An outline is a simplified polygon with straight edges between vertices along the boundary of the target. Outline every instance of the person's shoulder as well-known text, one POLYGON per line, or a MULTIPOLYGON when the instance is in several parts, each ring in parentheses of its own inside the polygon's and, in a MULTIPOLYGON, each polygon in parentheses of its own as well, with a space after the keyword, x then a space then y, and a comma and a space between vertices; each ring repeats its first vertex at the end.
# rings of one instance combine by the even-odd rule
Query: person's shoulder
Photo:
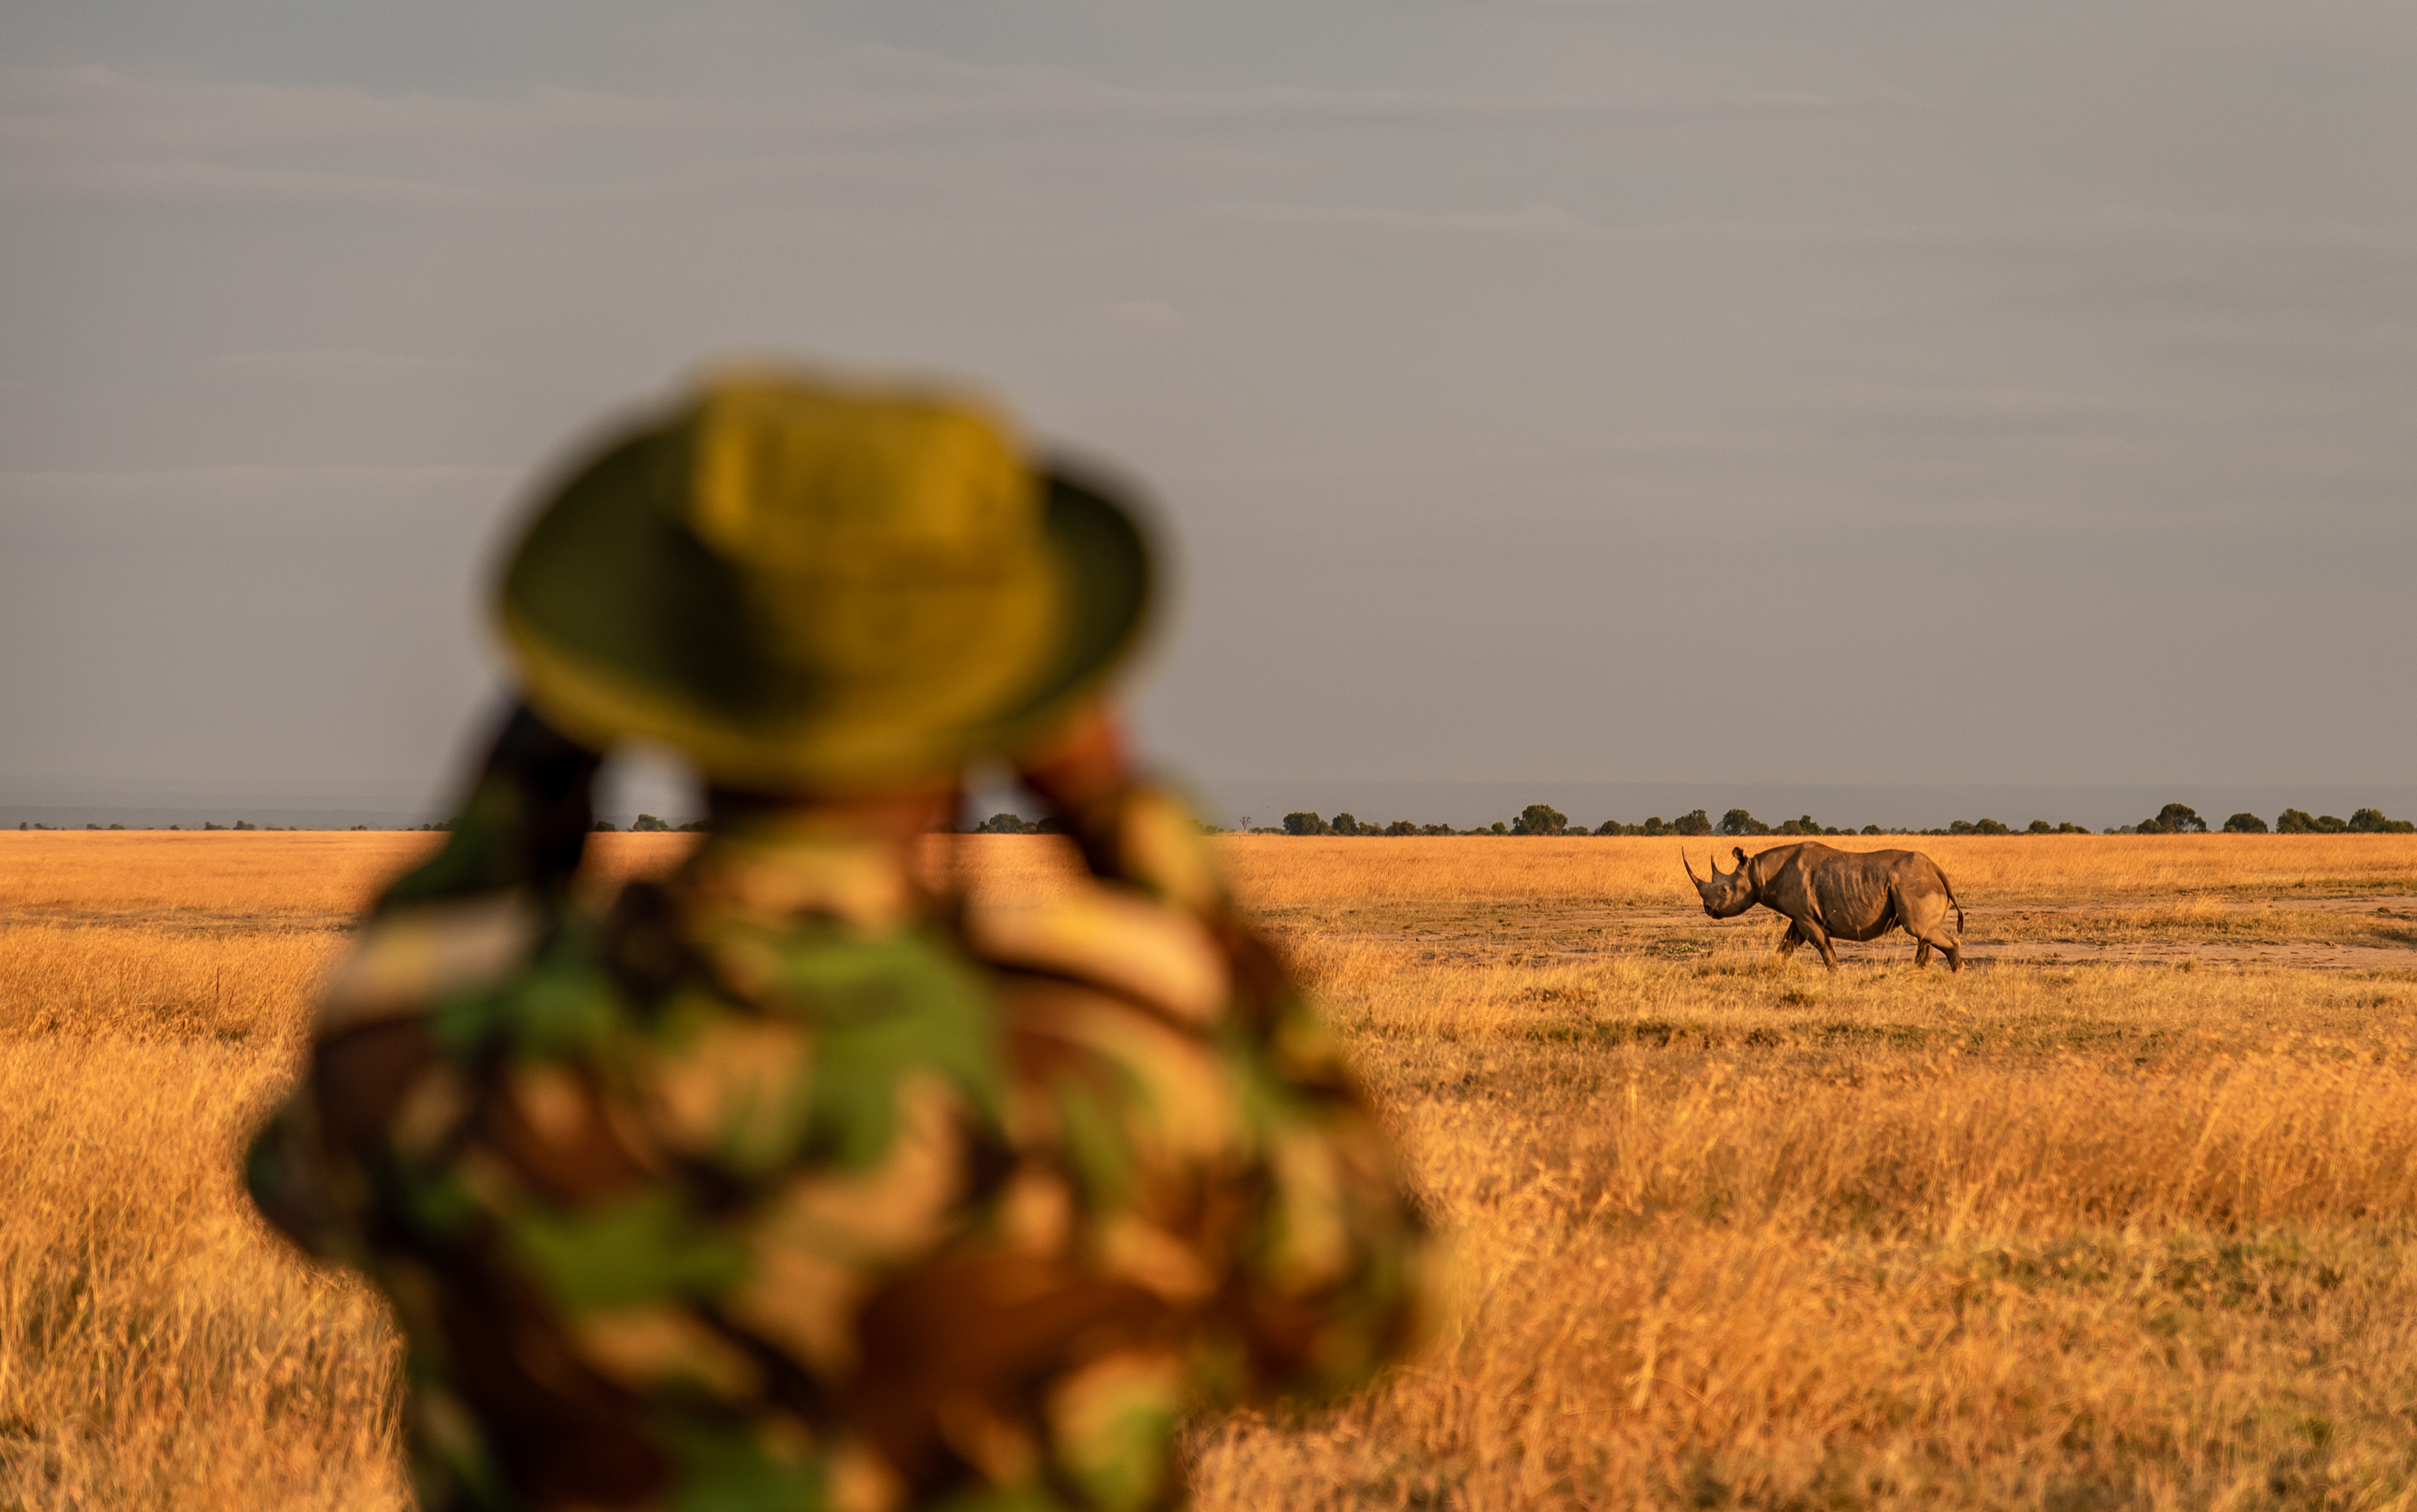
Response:
POLYGON ((1091 987, 1139 1003, 1178 1023, 1202 1031, 1217 1026, 1234 992, 1231 967, 1220 941, 1200 916, 1127 887, 1085 880, 1044 901, 1014 905, 979 905, 968 909, 965 924, 967 943, 979 960, 995 970, 1037 974, 1091 987))
POLYGON ((354 951, 334 971, 323 995, 317 1030, 324 1036, 352 1027, 423 1012, 448 999, 499 986, 525 966, 549 924, 544 910, 524 892, 515 890, 409 904, 376 914, 365 923, 354 951))

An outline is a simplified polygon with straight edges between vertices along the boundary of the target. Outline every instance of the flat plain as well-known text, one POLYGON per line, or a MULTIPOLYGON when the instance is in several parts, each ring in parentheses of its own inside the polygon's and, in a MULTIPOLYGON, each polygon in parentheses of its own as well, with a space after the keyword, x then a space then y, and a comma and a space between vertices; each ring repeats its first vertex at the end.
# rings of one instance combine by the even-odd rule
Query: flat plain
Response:
MULTIPOLYGON (((1969 970, 1916 971, 1904 937, 1842 949, 1843 970, 1775 960, 1772 915, 1716 924, 1698 910, 1670 839, 1227 839, 1234 882, 1310 973, 1404 1145, 1409 1184, 1451 1244, 1449 1316, 1426 1352, 1348 1402, 1203 1418, 1190 1441, 1201 1507, 2397 1507, 2417 1504, 2417 841, 2396 836, 2020 837, 1908 840, 1942 863, 1968 911, 1969 970)), ((0 1507, 394 1507, 395 1346, 375 1300, 347 1279, 304 1267, 260 1233, 237 1198, 232 1151, 290 1076, 313 993, 361 903, 434 837, 393 834, 0 833, 0 1507)), ((1045 891, 1066 874, 1053 840, 935 838, 934 873, 985 894, 1045 891)), ((594 892, 675 863, 689 837, 605 835, 593 850, 594 892)))

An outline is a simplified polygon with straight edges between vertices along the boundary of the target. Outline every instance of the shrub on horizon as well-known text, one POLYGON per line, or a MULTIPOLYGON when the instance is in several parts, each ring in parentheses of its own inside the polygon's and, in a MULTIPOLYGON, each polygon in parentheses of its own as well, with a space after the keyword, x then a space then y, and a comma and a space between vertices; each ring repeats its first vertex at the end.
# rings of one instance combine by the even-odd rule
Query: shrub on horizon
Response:
POLYGON ((2244 811, 2234 814, 2225 820, 2221 832, 2231 833, 2255 833, 2261 834, 2269 832, 2269 827, 2261 817, 2244 811))
POLYGON ((1713 832, 1713 827, 1705 811, 1699 808, 1673 821, 1669 827, 1669 832, 1683 836, 1705 836, 1713 832))
POLYGON ((1565 833, 1569 823, 1565 815, 1545 803, 1531 803, 1524 807, 1520 815, 1512 824, 1511 832, 1523 835, 1549 835, 1565 833))
POLYGON ((2166 803, 2154 817, 2141 821, 2133 829, 2138 833, 2206 833, 2208 828, 2205 821, 2189 806, 2177 802, 2166 803))
POLYGON ((2277 819, 2274 828, 2278 833, 2333 833, 2348 832, 2350 825, 2334 816, 2311 817, 2304 811, 2288 807, 2277 819))
POLYGON ((1331 832, 1331 827, 1315 812, 1296 811, 1285 815, 1283 821, 1284 832, 1288 835, 1302 836, 1325 835, 1331 832))

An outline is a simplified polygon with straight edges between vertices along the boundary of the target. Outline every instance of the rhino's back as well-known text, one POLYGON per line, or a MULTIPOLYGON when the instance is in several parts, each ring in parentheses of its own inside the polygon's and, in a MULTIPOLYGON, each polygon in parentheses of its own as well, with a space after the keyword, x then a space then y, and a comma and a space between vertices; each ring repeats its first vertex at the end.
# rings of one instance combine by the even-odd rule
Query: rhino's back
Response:
POLYGON ((1825 846, 1807 845, 1801 862, 1831 933, 1858 940, 1875 938, 1899 923, 1895 899, 1943 890, 1943 877, 1925 854, 1901 848, 1851 853, 1825 846))

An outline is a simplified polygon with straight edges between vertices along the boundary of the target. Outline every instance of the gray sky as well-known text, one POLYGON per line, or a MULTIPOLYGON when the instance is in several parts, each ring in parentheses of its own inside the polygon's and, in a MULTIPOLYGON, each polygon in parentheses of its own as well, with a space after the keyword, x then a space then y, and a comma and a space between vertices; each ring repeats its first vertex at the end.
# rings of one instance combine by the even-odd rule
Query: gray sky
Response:
POLYGON ((1313 3, 414 4, 16 4, 0 16, 0 794, 420 795, 441 780, 490 675, 476 603, 496 525, 595 420, 734 348, 976 377, 1028 419, 1147 476, 1168 508, 1185 580, 1140 700, 1150 743, 1209 784, 1366 783, 2399 784, 2417 771, 2417 8, 2402 4, 1313 3))

